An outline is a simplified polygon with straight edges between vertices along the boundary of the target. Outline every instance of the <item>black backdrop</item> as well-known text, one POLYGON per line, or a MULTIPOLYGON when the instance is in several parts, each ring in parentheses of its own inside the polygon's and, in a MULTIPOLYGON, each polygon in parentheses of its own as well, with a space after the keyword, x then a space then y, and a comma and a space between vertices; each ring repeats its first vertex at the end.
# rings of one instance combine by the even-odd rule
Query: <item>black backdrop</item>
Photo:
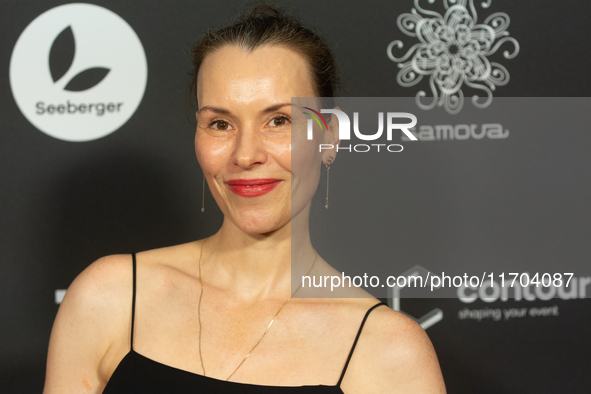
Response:
MULTIPOLYGON (((40 392, 43 384, 45 359, 51 326, 58 307, 54 299, 56 289, 65 289, 78 273, 98 257, 186 242, 211 234, 221 224, 221 216, 209 195, 206 200, 207 212, 201 213, 201 174, 194 155, 191 113, 186 104, 189 64, 187 49, 210 27, 223 25, 245 3, 237 1, 193 1, 92 2, 118 14, 135 30, 144 47, 148 68, 148 80, 143 100, 129 121, 109 136, 88 142, 68 142, 47 136, 26 120, 14 100, 9 80, 9 65, 15 43, 27 25, 43 12, 66 2, 10 0, 2 3, 0 15, 0 103, 1 140, 0 237, 0 393, 40 392)), ((467 306, 454 299, 403 300, 405 310, 417 317, 437 306, 447 317, 427 330, 436 348, 449 392, 588 392, 591 382, 589 354, 591 350, 589 301, 585 299, 530 302, 527 306, 558 305, 561 315, 552 318, 502 321, 457 319, 459 311, 467 306)), ((555 1, 545 0, 493 1, 487 10, 476 4, 483 17, 494 12, 505 12, 511 17, 510 33, 521 45, 517 58, 500 61, 511 73, 511 82, 495 91, 495 97, 585 97, 591 94, 590 3, 584 0, 555 1)), ((405 89, 396 83, 397 66, 385 54, 391 40, 402 39, 407 49, 414 42, 399 32, 395 18, 413 7, 412 0, 363 2, 350 0, 337 2, 319 1, 277 2, 296 9, 299 16, 323 35, 335 51, 351 96, 368 97, 413 96, 418 89, 405 89)), ((478 302, 482 308, 524 306, 514 300, 501 305, 478 302)), ((442 9, 439 2, 422 6, 442 9)))

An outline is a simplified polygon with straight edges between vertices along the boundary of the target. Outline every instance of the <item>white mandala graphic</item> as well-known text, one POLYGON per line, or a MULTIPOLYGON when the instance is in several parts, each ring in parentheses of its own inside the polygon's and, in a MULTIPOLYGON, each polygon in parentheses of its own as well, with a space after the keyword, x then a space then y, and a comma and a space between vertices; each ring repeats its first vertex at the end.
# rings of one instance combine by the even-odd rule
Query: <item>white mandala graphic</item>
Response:
MULTIPOLYGON (((487 17, 483 23, 477 24, 478 16, 473 0, 442 0, 446 11, 444 15, 434 11, 424 9, 419 6, 419 0, 414 0, 415 7, 408 13, 401 14, 397 19, 397 24, 402 33, 418 39, 419 43, 414 45, 401 57, 396 57, 391 53, 394 47, 403 48, 402 40, 394 40, 388 45, 387 52, 389 58, 398 64, 397 82, 404 87, 411 87, 419 83, 425 76, 429 76, 429 82, 433 98, 431 102, 425 103, 420 100, 428 94, 420 90, 416 95, 416 102, 419 107, 426 110, 442 105, 449 114, 456 114, 462 109, 464 101, 463 86, 481 90, 486 94, 486 99, 474 94, 471 100, 474 106, 484 109, 491 104, 496 86, 506 85, 509 81, 509 74, 506 68, 498 63, 489 61, 487 57, 493 54, 505 43, 513 44, 514 48, 512 52, 505 50, 502 55, 507 59, 515 58, 519 52, 519 43, 510 36, 507 30, 511 20, 506 13, 498 12, 487 17)), ((493 0, 488 0, 481 3, 482 8, 488 8, 493 0)), ((432 5, 436 0, 427 0, 432 5)))

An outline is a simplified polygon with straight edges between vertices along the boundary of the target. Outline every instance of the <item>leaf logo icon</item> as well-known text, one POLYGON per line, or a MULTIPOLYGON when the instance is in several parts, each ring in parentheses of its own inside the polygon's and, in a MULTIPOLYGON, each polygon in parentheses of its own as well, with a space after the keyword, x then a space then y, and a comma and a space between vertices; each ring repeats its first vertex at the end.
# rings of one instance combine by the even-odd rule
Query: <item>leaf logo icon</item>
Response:
POLYGON ((87 90, 95 86, 101 82, 106 76, 109 73, 110 69, 101 67, 96 67, 94 68, 90 68, 82 71, 72 78, 65 87, 64 90, 76 92, 87 90))
MULTIPOLYGON (((71 26, 68 26, 57 36, 52 44, 49 56, 49 69, 54 83, 58 82, 70 69, 74 60, 76 45, 74 35, 71 26)), ((63 89, 68 91, 77 92, 88 90, 99 84, 107 75, 111 69, 102 67, 93 67, 84 70, 75 75, 66 85, 63 89)))
POLYGON ((10 58, 9 77, 11 91, 15 102, 25 118, 36 128, 50 137, 65 141, 75 142, 92 141, 106 136, 116 131, 128 122, 142 103, 148 80, 148 66, 145 52, 142 42, 132 26, 119 15, 107 8, 92 4, 76 2, 55 6, 42 13, 32 20, 22 32, 16 42, 10 58))
POLYGON ((68 26, 57 36, 52 45, 49 57, 49 67, 53 81, 56 82, 64 76, 71 66, 75 55, 75 42, 71 26, 68 26))

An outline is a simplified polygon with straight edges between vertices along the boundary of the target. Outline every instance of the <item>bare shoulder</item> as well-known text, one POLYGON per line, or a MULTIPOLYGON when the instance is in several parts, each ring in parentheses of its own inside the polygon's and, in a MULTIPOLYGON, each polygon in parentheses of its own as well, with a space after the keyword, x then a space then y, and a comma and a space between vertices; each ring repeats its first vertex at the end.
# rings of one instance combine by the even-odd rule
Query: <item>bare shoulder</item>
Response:
POLYGON ((107 297, 111 292, 105 293, 105 290, 111 289, 114 290, 120 289, 122 284, 131 285, 132 271, 132 254, 118 254, 116 255, 111 255, 100 258, 91 264, 79 274, 68 289, 67 294, 72 299, 74 294, 79 297, 92 296, 90 299, 100 302, 101 298, 97 299, 93 293, 98 292, 107 297))
POLYGON ((102 257, 91 264, 79 274, 68 288, 57 315, 83 314, 87 318, 106 324, 113 319, 124 306, 130 306, 132 287, 132 255, 113 255, 102 257), (109 319, 104 320, 105 316, 109 319))
MULTIPOLYGON (((100 393, 121 360, 130 349, 130 340, 133 288, 132 254, 104 256, 91 264, 79 274, 69 287, 58 311, 53 327, 49 344, 46 379, 44 393, 77 393, 81 392, 100 393)), ((142 285, 145 294, 154 289, 158 291, 166 290, 172 276, 186 275, 195 266, 194 261, 202 241, 188 243, 140 252, 136 254, 138 281, 145 281, 142 285)))
MULTIPOLYGON (((112 325, 116 317, 121 316, 127 325, 130 316, 133 284, 132 254, 119 254, 102 257, 91 264, 77 276, 68 289, 59 310, 62 315, 83 313, 92 315, 92 320, 97 320, 100 325, 112 325)), ((136 254, 138 272, 142 272, 148 277, 157 270, 183 270, 185 265, 189 265, 193 262, 196 246, 200 241, 143 251, 136 254)))
POLYGON ((373 311, 368 318, 362 332, 350 366, 350 381, 345 379, 344 384, 345 392, 408 393, 446 393, 445 386, 435 351, 429 338, 424 329, 412 319, 385 306, 380 306, 373 311))
MULTIPOLYGON (((68 288, 58 313, 57 319, 74 318, 80 315, 92 321, 104 322, 103 318, 107 315, 112 319, 114 314, 121 308, 123 299, 130 300, 132 285, 132 260, 131 255, 112 255, 98 259, 80 273, 68 288)), ((82 321, 71 321, 72 324, 84 324, 87 320, 82 321)))
POLYGON ((104 383, 101 374, 101 363, 116 338, 120 337, 129 320, 129 312, 131 308, 132 276, 131 255, 113 255, 99 259, 86 268, 70 285, 58 311, 51 334, 48 354, 45 393, 94 392, 100 392, 104 383))

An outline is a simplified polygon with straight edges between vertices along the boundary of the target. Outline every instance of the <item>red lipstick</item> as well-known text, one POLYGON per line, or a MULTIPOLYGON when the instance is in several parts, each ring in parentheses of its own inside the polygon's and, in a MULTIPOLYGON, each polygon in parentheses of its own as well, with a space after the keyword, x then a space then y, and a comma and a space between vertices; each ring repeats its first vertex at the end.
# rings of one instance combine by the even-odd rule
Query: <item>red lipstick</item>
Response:
POLYGON ((263 195, 269 192, 275 188, 281 181, 281 179, 265 178, 263 179, 241 179, 231 180, 226 182, 231 191, 240 196, 247 197, 255 197, 263 195))

